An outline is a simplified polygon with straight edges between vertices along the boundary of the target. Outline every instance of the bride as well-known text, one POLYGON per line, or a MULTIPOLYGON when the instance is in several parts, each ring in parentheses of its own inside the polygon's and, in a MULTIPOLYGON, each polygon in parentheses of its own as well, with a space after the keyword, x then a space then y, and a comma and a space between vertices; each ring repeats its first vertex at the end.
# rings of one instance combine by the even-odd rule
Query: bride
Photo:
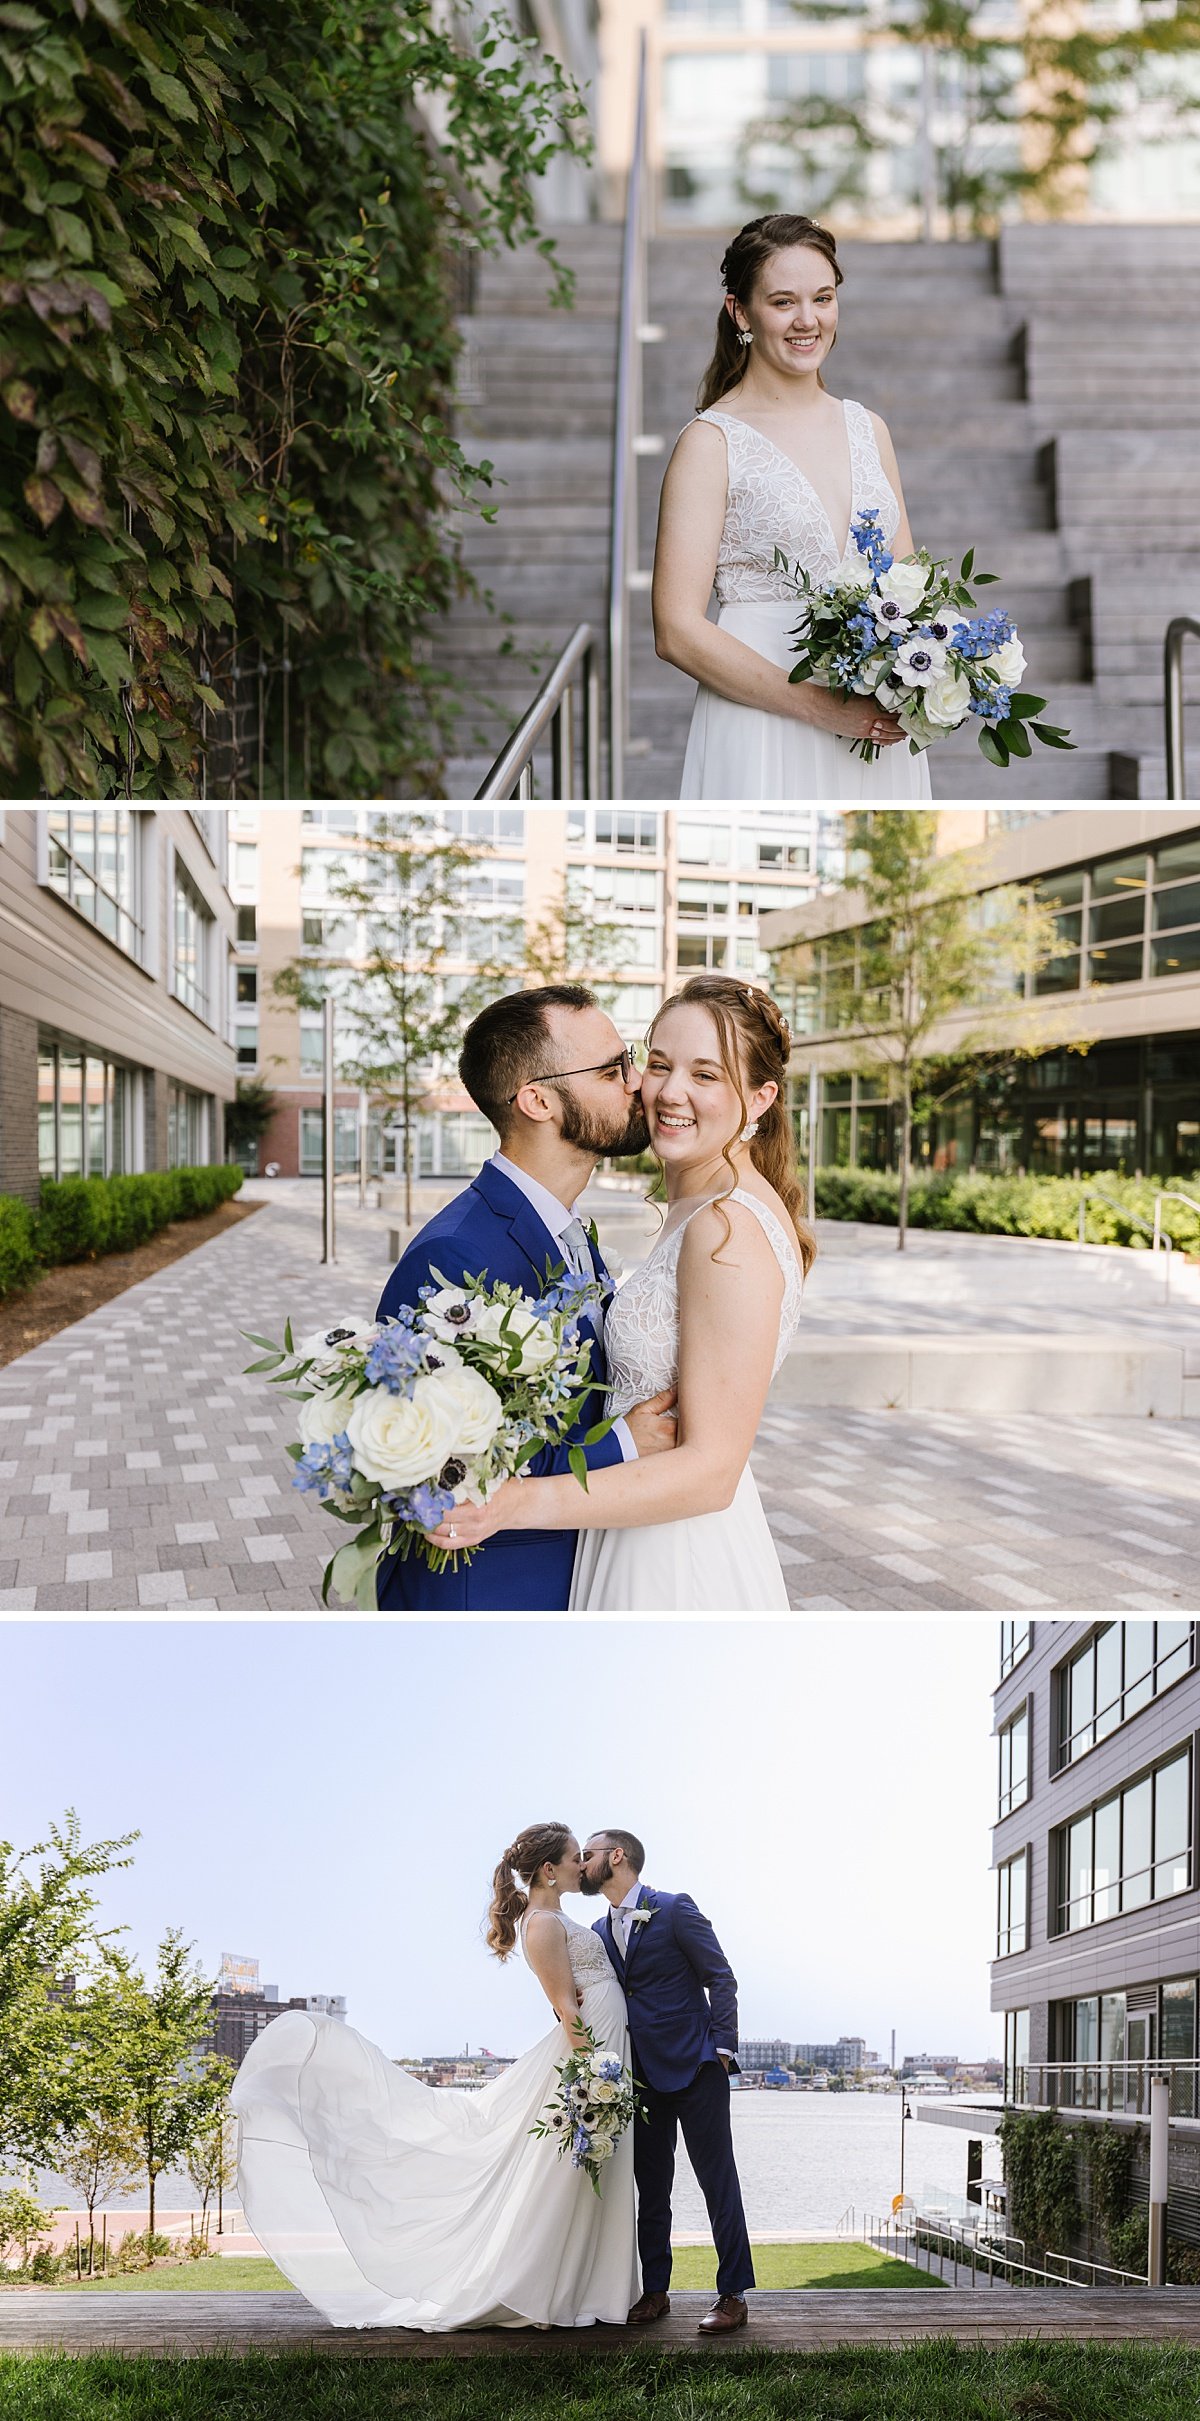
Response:
POLYGON ((912 754, 899 723, 870 697, 839 700, 815 680, 789 685, 790 637, 801 610, 795 591, 775 566, 775 548, 823 583, 845 564, 863 565, 849 531, 863 508, 874 508, 889 548, 899 557, 913 550, 894 452, 884 421, 861 404, 829 394, 821 373, 837 339, 839 268, 833 236, 808 218, 777 213, 748 223, 731 243, 721 264, 725 292, 714 355, 701 384, 698 413, 677 442, 663 487, 653 589, 656 652, 699 682, 681 786, 682 798, 915 799, 931 795, 926 756, 912 754), (852 752, 852 743, 866 737, 883 752, 870 764, 852 752), (705 615, 714 586, 720 609, 715 626, 705 615))
POLYGON ((431 2089, 339 2020, 300 2011, 282 2013, 257 2037, 240 2066, 230 2097, 240 2128, 239 2190, 247 2222, 281 2269, 332 2325, 445 2332, 465 2328, 623 2324, 641 2289, 635 2240, 632 2130, 622 2135, 595 2191, 586 2173, 530 2132, 557 2090, 556 2068, 591 2034, 609 2056, 628 2064, 625 1997, 599 1935, 562 1914, 561 1896, 579 1890, 583 1864, 579 1843, 564 1824, 527 1827, 495 1869, 487 1941, 501 1961, 518 1945, 555 2011, 551 2032, 480 2090, 431 2089))
POLYGON ((604 1326, 612 1418, 653 1392, 678 1387, 679 1442, 674 1451, 589 1473, 586 1493, 573 1476, 508 1480, 485 1507, 461 1504, 433 1536, 439 1546, 469 1548, 503 1528, 580 1531, 569 1607, 586 1612, 788 1611, 788 1599, 777 1555, 748 1463, 768 1389, 798 1330, 803 1280, 815 1247, 802 1221, 785 1087, 791 1035, 773 999, 757 987, 715 974, 694 976, 657 1012, 640 1091, 652 1145, 665 1171, 667 1210, 663 1228, 646 1261, 615 1294, 604 1326))

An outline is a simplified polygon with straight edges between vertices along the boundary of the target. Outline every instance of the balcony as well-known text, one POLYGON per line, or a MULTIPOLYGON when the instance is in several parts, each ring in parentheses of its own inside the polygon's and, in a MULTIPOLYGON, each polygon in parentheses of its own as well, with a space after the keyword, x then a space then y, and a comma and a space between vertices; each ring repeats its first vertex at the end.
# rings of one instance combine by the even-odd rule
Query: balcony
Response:
POLYGON ((1172 2118, 1195 2119, 1200 2115, 1200 2060, 1167 2058, 1159 2060, 1094 2062, 1031 2063, 1010 2071, 1009 2103, 1021 2107, 1061 2109, 1064 2113, 1149 2119, 1151 2080, 1166 2077, 1170 2086, 1169 2110, 1172 2118))

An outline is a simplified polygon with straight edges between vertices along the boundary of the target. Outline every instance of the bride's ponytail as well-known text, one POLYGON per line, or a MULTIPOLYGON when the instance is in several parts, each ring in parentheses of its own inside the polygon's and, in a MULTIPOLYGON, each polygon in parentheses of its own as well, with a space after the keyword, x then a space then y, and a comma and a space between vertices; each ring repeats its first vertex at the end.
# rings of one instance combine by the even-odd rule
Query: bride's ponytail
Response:
POLYGON ((568 1826, 548 1822, 524 1829, 503 1856, 494 1871, 486 1937, 487 1946, 503 1962, 516 1946, 518 1925, 528 1906, 528 1893, 520 1888, 519 1876, 528 1886, 543 1864, 557 1865, 563 1858, 571 1836, 568 1826))

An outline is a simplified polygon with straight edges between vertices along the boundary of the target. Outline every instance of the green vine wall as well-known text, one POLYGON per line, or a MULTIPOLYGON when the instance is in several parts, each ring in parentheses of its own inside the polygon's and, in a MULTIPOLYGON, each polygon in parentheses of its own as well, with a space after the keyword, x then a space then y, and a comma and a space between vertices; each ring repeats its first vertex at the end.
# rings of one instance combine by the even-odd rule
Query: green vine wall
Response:
POLYGON ((583 102, 552 59, 508 39, 501 19, 466 44, 424 0, 245 0, 229 7, 182 0, 0 0, 0 754, 5 795, 196 795, 203 714, 226 703, 235 658, 268 667, 262 790, 279 794, 285 748, 312 795, 360 796, 433 787, 450 705, 426 661, 425 632, 463 582, 446 500, 488 513, 489 465, 469 463, 450 433, 456 264, 470 247, 537 242, 533 186, 556 151, 586 149, 583 102))

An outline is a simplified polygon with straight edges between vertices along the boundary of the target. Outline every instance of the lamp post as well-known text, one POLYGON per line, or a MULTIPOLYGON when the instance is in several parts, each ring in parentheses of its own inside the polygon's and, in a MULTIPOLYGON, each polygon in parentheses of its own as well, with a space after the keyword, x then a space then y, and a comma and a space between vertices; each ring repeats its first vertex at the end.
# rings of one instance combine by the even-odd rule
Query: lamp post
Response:
POLYGON ((902 2202, 905 2192, 905 2126, 912 2116, 912 2112, 908 2102, 906 2089, 902 2080, 900 2089, 901 2107, 900 2138, 900 2163, 899 2194, 902 2202))
POLYGON ((335 1012, 333 998, 327 994, 323 1007, 323 1236, 322 1264, 335 1264, 335 1159, 336 1137, 335 1102, 335 1012))

